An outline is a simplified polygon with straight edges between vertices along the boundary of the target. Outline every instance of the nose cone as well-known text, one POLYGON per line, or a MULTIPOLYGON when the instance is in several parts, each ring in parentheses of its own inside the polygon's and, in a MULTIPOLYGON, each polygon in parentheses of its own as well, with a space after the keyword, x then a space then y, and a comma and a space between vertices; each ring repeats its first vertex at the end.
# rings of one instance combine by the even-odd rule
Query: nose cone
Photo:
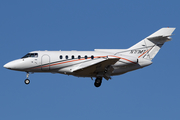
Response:
POLYGON ((11 69, 11 65, 8 63, 3 66, 4 68, 11 69))
POLYGON ((14 69, 15 67, 15 65, 13 61, 11 62, 6 63, 3 67, 9 69, 14 69))
POLYGON ((18 60, 16 60, 9 62, 2 67, 13 70, 19 70, 20 69, 20 65, 21 61, 19 58, 18 60))

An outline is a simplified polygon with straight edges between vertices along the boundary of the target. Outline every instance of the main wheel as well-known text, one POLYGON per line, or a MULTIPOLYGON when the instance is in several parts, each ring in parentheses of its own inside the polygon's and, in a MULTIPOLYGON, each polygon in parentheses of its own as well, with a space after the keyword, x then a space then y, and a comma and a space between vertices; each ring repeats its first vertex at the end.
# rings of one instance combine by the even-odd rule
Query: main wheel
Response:
POLYGON ((95 82, 94 83, 95 87, 100 87, 102 82, 102 78, 96 78, 95 82))
POLYGON ((27 79, 24 81, 27 86, 30 82, 30 81, 31 80, 27 79))

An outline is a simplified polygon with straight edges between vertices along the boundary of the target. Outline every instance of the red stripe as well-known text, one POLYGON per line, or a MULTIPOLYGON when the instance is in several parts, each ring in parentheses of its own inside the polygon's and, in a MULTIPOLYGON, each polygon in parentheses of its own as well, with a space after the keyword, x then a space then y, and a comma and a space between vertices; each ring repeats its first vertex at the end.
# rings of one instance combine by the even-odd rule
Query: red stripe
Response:
MULTIPOLYGON (((56 63, 48 65, 41 66, 33 68, 30 69, 35 69, 39 68, 52 66, 62 64, 76 61, 85 60, 85 58, 81 58, 83 59, 77 59, 63 62, 56 63)), ((98 57, 93 57, 96 58, 103 58, 108 56, 96 56, 98 57)), ((86 59, 91 59, 91 57, 90 57, 86 59)))
POLYGON ((142 54, 137 58, 139 58, 149 51, 149 50, 153 49, 151 48, 149 49, 142 54))
MULTIPOLYGON (((30 69, 35 69, 45 67, 53 66, 62 64, 72 62, 83 60, 85 60, 85 58, 81 58, 83 59, 77 59, 63 62, 56 63, 48 65, 41 66, 33 68, 30 69)), ((132 63, 136 64, 136 63, 132 61, 125 58, 123 58, 118 56, 108 55, 110 56, 122 59, 132 63)), ((96 58, 104 58, 108 56, 96 56, 98 57, 93 57, 96 58)), ((86 59, 91 59, 91 57, 90 57, 86 59)))
POLYGON ((109 55, 110 56, 122 59, 132 63, 136 64, 138 64, 134 62, 125 58, 117 56, 109 55))

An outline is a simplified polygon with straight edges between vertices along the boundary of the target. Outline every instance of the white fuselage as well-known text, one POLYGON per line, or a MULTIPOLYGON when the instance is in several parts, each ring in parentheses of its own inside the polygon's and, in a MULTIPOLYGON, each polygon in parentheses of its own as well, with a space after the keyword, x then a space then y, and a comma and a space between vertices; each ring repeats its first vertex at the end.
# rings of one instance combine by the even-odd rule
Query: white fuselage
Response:
POLYGON ((113 70, 111 74, 112 75, 119 75, 127 72, 130 71, 144 67, 153 63, 149 60, 148 60, 141 58, 140 59, 134 58, 130 56, 121 55, 115 56, 113 52, 95 51, 35 51, 28 53, 31 54, 37 54, 37 56, 33 55, 30 55, 20 59, 12 61, 3 66, 5 67, 14 70, 30 72, 43 72, 60 73, 64 74, 77 76, 82 77, 96 77, 97 73, 87 72, 81 72, 75 73, 71 70, 76 67, 82 64, 83 63, 94 61, 100 59, 105 59, 109 57, 107 56, 113 56, 120 59, 113 65, 113 70))

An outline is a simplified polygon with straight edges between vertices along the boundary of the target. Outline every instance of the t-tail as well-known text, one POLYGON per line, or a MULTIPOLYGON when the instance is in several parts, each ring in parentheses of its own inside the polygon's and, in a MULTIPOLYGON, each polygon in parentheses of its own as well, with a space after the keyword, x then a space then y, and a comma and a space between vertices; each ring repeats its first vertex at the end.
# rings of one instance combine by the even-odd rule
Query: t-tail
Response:
POLYGON ((130 51, 127 53, 131 54, 131 56, 139 58, 142 58, 140 57, 150 60, 152 60, 156 55, 165 42, 170 41, 171 39, 172 34, 175 29, 176 28, 162 28, 160 29, 154 33, 144 39, 131 47, 127 50, 130 51))

